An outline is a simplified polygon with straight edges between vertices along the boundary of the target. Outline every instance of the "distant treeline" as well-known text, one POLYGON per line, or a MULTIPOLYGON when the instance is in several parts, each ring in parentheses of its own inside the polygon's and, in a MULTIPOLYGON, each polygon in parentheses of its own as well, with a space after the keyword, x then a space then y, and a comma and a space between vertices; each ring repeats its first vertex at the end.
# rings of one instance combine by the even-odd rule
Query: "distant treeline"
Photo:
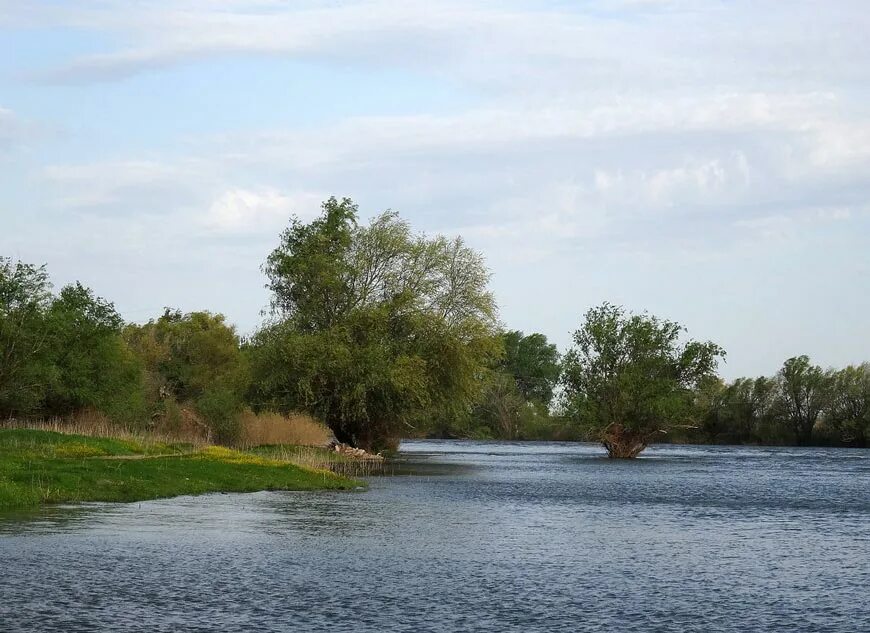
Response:
POLYGON ((243 340, 219 313, 167 310, 144 324, 125 323, 112 304, 77 282, 54 293, 46 268, 0 257, 0 420, 16 417, 67 418, 85 411, 99 412, 115 423, 131 427, 170 429, 191 423, 207 425, 214 440, 231 443, 238 439, 240 417, 251 412, 306 412, 325 422, 340 441, 375 450, 394 447, 399 438, 415 436, 602 441, 611 456, 632 457, 652 442, 866 446, 870 427, 870 364, 825 371, 802 356, 789 359, 775 376, 723 382, 715 373, 724 350, 709 342, 683 341, 684 329, 678 324, 606 304, 588 311, 564 356, 542 334, 505 330, 499 322, 483 258, 460 240, 414 233, 398 215, 389 211, 362 225, 353 201, 329 199, 320 217, 306 224, 293 220, 264 264, 272 299, 271 316, 253 336, 243 340))
POLYGON ((870 433, 870 362, 838 369, 825 369, 813 364, 806 355, 788 359, 773 377, 741 378, 729 383, 715 378, 702 385, 696 393, 697 408, 696 427, 674 435, 687 441, 718 444, 821 445, 867 447, 870 433))
MULTIPOLYGON (((687 393, 688 406, 673 424, 652 424, 658 432, 654 441, 676 443, 759 445, 807 445, 867 447, 870 434, 870 363, 825 370, 811 363, 807 355, 787 359, 778 373, 772 377, 741 378, 728 382, 716 376, 708 376, 687 393)), ((576 400, 565 390, 567 379, 563 374, 563 360, 543 334, 524 335, 514 331, 502 334, 505 352, 481 401, 465 416, 430 430, 431 437, 472 437, 482 439, 552 440, 597 441, 599 425, 585 423, 584 416, 576 410, 576 400)), ((569 371, 574 362, 568 359, 569 371)))

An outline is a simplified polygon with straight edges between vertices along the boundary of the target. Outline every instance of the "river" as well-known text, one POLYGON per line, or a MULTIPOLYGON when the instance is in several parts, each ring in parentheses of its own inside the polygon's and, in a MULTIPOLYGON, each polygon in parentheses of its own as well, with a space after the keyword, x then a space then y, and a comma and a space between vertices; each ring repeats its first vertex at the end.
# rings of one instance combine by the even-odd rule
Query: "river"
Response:
POLYGON ((488 631, 847 632, 870 631, 870 450, 664 446, 649 448, 640 460, 607 461, 597 446, 585 444, 405 441, 393 476, 371 478, 366 491, 338 493, 270 492, 189 497, 130 504, 87 504, 0 518, 0 631, 331 631, 488 631))

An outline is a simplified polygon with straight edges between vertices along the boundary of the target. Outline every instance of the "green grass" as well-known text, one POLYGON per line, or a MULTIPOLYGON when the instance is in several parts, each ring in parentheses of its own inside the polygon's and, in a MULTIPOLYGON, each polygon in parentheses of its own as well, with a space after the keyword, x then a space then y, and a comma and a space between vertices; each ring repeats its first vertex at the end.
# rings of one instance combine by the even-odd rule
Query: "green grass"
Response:
POLYGON ((360 483, 328 471, 303 467, 272 455, 263 455, 213 446, 198 449, 189 445, 64 434, 50 431, 18 429, 0 431, 0 509, 31 507, 46 503, 63 503, 93 501, 125 502, 211 492, 249 492, 263 490, 301 490, 352 489, 360 483))

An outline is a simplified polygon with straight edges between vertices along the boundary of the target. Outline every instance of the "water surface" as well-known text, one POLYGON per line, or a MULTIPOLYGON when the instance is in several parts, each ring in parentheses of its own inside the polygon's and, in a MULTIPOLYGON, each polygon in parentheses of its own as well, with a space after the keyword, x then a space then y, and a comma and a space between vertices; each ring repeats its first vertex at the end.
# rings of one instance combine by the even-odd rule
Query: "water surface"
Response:
POLYGON ((124 504, 92 504, 0 518, 0 631, 728 631, 870 631, 870 451, 835 449, 784 449, 716 447, 656 447, 636 461, 608 462, 592 444, 441 442, 405 442, 396 476, 373 478, 365 492, 228 494, 124 504))

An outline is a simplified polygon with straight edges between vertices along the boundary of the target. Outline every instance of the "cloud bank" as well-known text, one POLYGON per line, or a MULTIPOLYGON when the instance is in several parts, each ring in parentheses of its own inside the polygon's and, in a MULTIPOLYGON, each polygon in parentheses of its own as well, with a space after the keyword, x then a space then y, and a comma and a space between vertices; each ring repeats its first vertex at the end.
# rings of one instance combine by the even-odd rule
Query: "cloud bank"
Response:
MULTIPOLYGON (((252 114, 240 124, 175 135, 171 142, 125 141, 138 122, 120 112, 104 125, 92 103, 74 115, 57 113, 75 140, 79 124, 121 140, 101 152, 45 149, 20 165, 17 204, 40 211, 30 220, 14 217, 17 235, 3 237, 0 245, 90 273, 137 318, 138 300, 124 291, 124 280, 142 274, 145 289, 191 309, 196 301, 225 311, 245 329, 254 327, 265 299, 258 267, 292 212, 309 219, 327 195, 351 195, 368 215, 391 206, 429 232, 461 233, 488 256, 506 325, 543 331, 564 346, 585 307, 607 298, 685 321, 694 335, 719 339, 731 352, 727 374, 769 372, 788 355, 809 352, 821 362, 842 363, 870 357, 870 337, 862 326, 870 303, 862 281, 870 266, 865 241, 870 225, 870 49, 865 45, 870 19, 861 2, 761 1, 435 2, 279 2, 238 0, 128 3, 108 2, 6 4, 0 28, 19 33, 75 33, 68 54, 30 59, 10 79, 28 90, 34 103, 61 95, 107 94, 180 104, 176 83, 215 69, 243 67, 252 76, 291 64, 275 85, 304 81, 311 91, 347 75, 363 78, 337 113, 314 117, 326 103, 285 103, 270 92, 248 95, 261 113, 290 107, 301 119, 265 124, 252 114), (410 83, 451 95, 445 104, 397 97, 410 83), (80 254, 84 248, 124 260, 110 276, 80 254), (818 324, 833 318, 840 324, 836 332, 818 324)), ((229 108, 229 94, 213 88, 201 105, 203 122, 229 108)), ((12 111, 0 109, 0 152, 12 146, 12 111)))

